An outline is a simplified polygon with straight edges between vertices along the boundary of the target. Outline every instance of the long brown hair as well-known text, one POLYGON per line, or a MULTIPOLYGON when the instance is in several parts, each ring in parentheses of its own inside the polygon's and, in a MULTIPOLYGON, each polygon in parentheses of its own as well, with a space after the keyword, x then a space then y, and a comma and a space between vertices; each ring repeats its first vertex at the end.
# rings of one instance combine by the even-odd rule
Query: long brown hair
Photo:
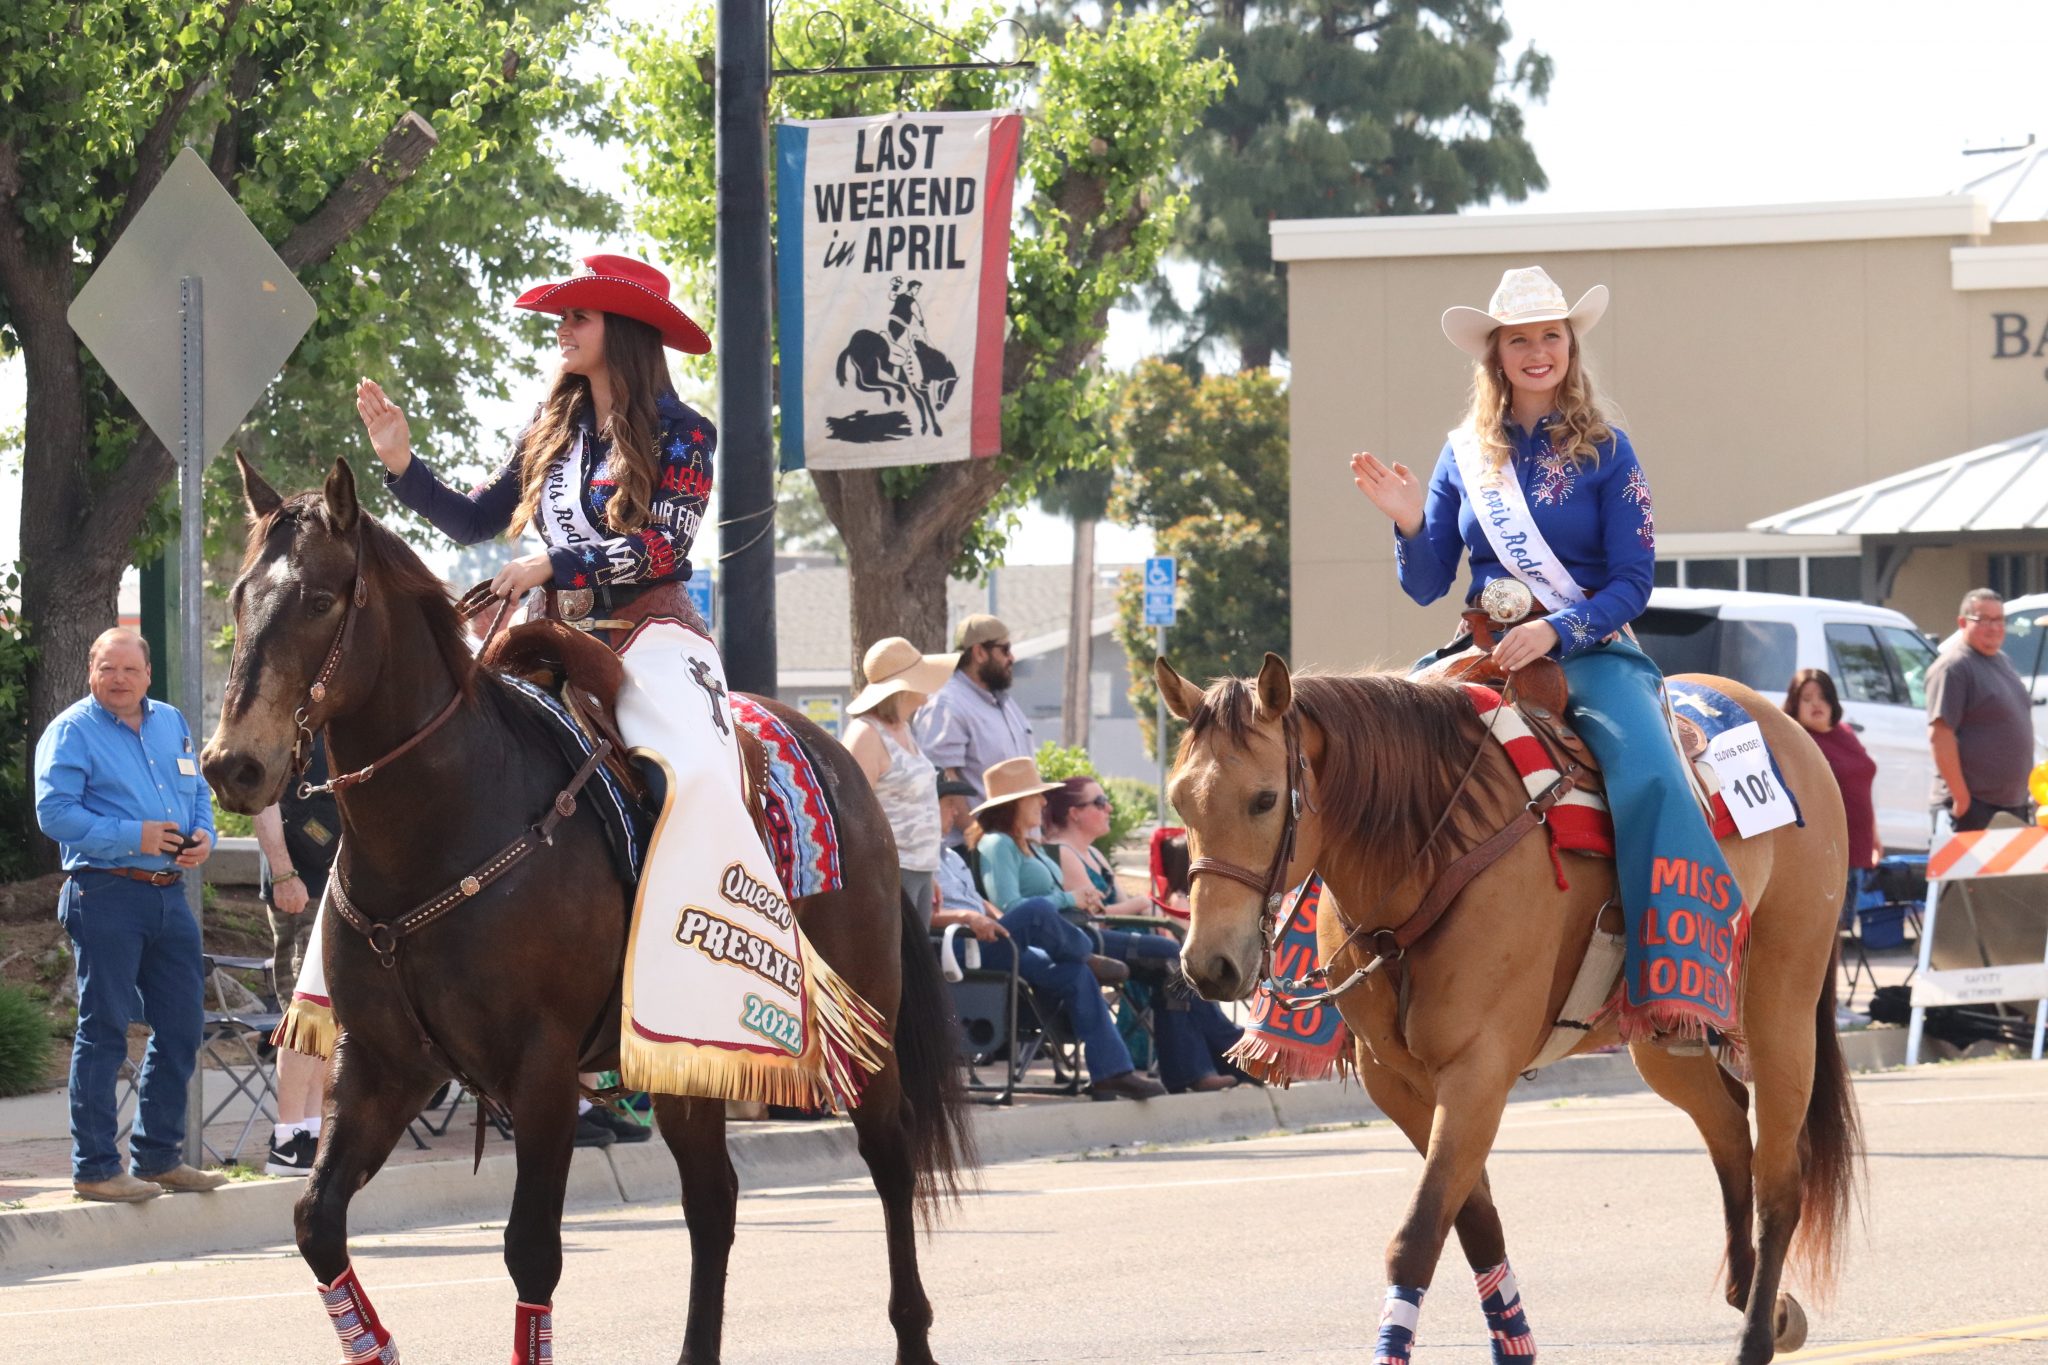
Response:
MULTIPOLYGON (((1565 376, 1555 392, 1557 412, 1548 427, 1549 444, 1554 451, 1588 469, 1598 463, 1601 445, 1614 439, 1603 401, 1585 363, 1576 331, 1568 321, 1563 324, 1569 339, 1569 357, 1565 376)), ((1489 467, 1497 469, 1508 464, 1514 449, 1506 429, 1513 394, 1499 356, 1499 327, 1488 338, 1485 357, 1474 364, 1470 404, 1463 423, 1473 429, 1489 467)))
MULTIPOLYGON (((604 510, 605 525, 616 534, 630 534, 646 526, 658 465, 658 399, 675 393, 658 329, 622 314, 604 313, 604 354, 612 401, 607 432, 613 445, 606 470, 617 487, 604 510)), ((521 497, 507 534, 517 537, 535 517, 549 467, 571 443, 578 417, 593 410, 589 380, 584 376, 560 370, 538 416, 520 439, 521 497)))

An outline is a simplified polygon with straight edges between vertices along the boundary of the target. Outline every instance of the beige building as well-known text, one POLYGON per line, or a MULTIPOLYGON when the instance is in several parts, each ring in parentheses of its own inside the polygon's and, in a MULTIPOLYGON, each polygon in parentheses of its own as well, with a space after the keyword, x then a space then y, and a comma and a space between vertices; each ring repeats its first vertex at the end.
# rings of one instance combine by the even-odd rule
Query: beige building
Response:
POLYGON ((1541 264, 1573 299, 1596 282, 1611 286, 1612 306, 1585 342, 1595 375, 1626 427, 1653 483, 1662 584, 1857 597, 1898 607, 1937 637, 1952 627, 1956 601, 1968 587, 1988 582, 2011 594, 2048 590, 2048 465, 2048 424, 2048 222, 2001 222, 1974 196, 1870 202, 1566 215, 1441 216, 1275 222, 1273 256, 1289 265, 1292 379, 1293 663, 1342 667, 1409 660, 1449 636, 1456 606, 1415 607, 1396 586, 1388 525, 1351 485, 1346 458, 1357 449, 1404 462, 1426 478, 1464 405, 1471 363, 1442 337, 1437 319, 1450 304, 1484 305, 1505 268, 1541 264), (1972 505, 1940 463, 1967 454, 1972 505), (1827 516, 1781 517, 1825 500, 1827 516))

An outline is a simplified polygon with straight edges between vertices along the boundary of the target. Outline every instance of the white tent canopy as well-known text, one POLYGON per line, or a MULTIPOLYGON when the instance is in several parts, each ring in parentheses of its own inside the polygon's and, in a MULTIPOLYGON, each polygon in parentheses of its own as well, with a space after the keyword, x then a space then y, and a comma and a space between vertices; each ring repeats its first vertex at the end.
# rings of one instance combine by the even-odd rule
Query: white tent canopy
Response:
POLYGON ((2043 429, 1856 487, 1749 524, 1749 530, 1792 535, 1885 536, 2048 529, 2048 429, 2043 429))

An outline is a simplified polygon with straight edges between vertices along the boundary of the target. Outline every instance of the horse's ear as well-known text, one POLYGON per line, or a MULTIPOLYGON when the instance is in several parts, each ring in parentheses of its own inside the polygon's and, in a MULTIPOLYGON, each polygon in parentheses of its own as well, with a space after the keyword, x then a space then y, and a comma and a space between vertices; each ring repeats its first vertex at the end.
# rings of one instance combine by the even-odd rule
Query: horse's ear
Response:
POLYGON ((1266 718, 1277 718, 1284 715, 1291 707, 1293 698, 1290 672, 1286 664, 1277 654, 1268 651, 1256 680, 1257 711, 1266 718))
POLYGON ((235 458, 242 478, 245 501, 252 515, 257 518, 267 517, 282 506, 283 499, 237 448, 235 458))
POLYGON ((1154 668, 1155 678, 1169 713, 1183 721, 1190 721, 1202 702, 1202 691, 1183 678, 1163 655, 1156 658, 1154 668))
POLYGON ((355 480, 352 470, 345 459, 337 458, 324 484, 323 493, 327 514, 337 531, 346 532, 353 530, 360 511, 355 480))

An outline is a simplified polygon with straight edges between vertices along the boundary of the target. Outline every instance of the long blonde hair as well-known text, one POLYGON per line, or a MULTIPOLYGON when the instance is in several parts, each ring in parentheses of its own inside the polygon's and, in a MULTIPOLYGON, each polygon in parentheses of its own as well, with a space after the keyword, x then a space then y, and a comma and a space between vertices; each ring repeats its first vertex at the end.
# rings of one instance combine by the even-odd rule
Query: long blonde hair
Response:
MULTIPOLYGON (((659 399, 674 392, 658 329, 620 314, 605 313, 604 352, 612 402, 606 432, 612 443, 606 474, 617 485, 604 510, 604 522, 615 534, 628 535, 646 526, 658 467, 659 399)), ((585 376, 560 370, 537 417, 520 440, 521 494, 508 534, 517 537, 536 516, 549 468, 572 442, 579 415, 593 409, 589 381, 585 376)))
MULTIPOLYGON (((1547 429, 1551 449, 1587 469, 1598 464, 1601 445, 1612 442, 1614 434, 1605 403, 1586 367, 1575 328, 1565 322, 1570 345, 1566 374, 1555 394, 1556 412, 1547 429)), ((1515 449, 1507 431, 1512 394, 1499 354, 1500 328, 1489 336, 1485 357, 1475 363, 1470 404, 1463 422, 1475 432, 1489 466, 1497 469, 1508 464, 1515 449)))

